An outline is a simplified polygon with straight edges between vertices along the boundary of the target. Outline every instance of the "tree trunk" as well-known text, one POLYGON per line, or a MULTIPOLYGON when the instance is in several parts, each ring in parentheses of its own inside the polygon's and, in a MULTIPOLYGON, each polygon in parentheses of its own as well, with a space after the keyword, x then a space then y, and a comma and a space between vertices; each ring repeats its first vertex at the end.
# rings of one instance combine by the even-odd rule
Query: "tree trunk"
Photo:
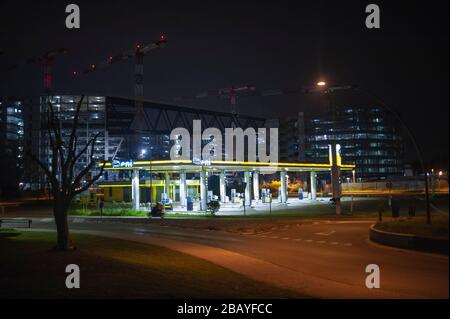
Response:
POLYGON ((54 214, 55 222, 57 230, 57 243, 56 250, 60 250, 65 251, 74 249, 74 247, 71 243, 69 239, 69 229, 68 224, 67 213, 68 207, 59 201, 55 201, 54 210, 54 214))

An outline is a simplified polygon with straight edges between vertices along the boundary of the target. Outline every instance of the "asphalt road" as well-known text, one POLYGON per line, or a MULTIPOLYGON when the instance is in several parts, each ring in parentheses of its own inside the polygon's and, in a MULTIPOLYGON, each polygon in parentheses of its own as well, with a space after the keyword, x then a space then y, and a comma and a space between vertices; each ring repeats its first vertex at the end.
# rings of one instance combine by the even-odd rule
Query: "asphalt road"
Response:
MULTIPOLYGON (((326 298, 449 298, 449 270, 448 257, 385 247, 370 242, 368 238, 368 229, 372 221, 308 221, 292 220, 269 229, 255 231, 235 232, 169 226, 156 223, 150 224, 118 223, 87 221, 81 218, 72 218, 71 223, 71 231, 85 231, 100 235, 116 237, 161 245, 200 257, 254 278, 281 287, 295 290, 308 296, 326 298), (365 269, 368 264, 378 264, 381 272, 381 289, 368 289, 365 285, 366 276, 365 269)), ((33 224, 34 229, 48 229, 55 228, 50 218, 36 218, 33 224)))

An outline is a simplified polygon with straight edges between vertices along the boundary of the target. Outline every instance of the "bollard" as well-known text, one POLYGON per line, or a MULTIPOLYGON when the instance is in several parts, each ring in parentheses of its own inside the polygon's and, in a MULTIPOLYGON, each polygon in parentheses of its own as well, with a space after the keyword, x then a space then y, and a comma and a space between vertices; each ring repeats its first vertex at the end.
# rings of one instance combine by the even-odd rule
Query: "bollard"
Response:
POLYGON ((354 202, 353 201, 354 197, 352 194, 351 198, 350 209, 350 213, 353 214, 353 206, 354 202))
POLYGON ((378 211, 378 219, 381 223, 382 221, 382 208, 379 208, 378 211))
POLYGON ((269 216, 271 216, 272 212, 272 198, 268 199, 270 200, 269 203, 269 216))
POLYGON ((392 205, 392 217, 394 218, 398 218, 400 215, 400 210, 398 206, 394 205, 392 205))
POLYGON ((414 205, 410 205, 408 211, 409 218, 410 217, 415 217, 416 213, 416 207, 414 205))

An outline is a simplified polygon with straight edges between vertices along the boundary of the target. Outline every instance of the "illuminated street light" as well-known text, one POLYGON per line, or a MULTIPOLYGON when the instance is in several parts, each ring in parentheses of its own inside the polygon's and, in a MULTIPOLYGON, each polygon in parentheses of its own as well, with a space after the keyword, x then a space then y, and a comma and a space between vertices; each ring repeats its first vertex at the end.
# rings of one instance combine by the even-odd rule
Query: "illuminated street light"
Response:
POLYGON ((141 159, 143 159, 146 153, 146 149, 142 149, 140 154, 139 157, 141 159))
POLYGON ((318 83, 317 81, 317 86, 326 86, 326 82, 324 81, 319 81, 318 83))

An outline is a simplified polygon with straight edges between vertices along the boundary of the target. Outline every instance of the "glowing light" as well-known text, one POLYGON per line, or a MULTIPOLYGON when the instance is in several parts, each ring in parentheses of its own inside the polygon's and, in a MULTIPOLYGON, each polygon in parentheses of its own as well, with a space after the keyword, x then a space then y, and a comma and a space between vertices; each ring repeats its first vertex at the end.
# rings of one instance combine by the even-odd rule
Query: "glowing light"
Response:
POLYGON ((317 86, 325 86, 326 84, 326 82, 324 81, 319 81, 318 83, 317 81, 317 86))

